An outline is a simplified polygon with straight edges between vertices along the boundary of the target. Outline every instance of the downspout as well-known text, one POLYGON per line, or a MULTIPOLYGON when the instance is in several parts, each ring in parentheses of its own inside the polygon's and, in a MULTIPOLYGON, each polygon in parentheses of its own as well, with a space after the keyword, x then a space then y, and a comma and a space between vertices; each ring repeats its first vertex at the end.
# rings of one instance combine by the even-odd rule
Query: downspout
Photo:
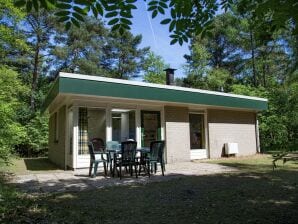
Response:
POLYGON ((208 159, 212 158, 211 157, 210 142, 209 127, 208 114, 209 116, 209 110, 207 109, 205 114, 206 118, 205 117, 206 121, 206 126, 205 128, 206 132, 205 136, 206 140, 206 144, 208 152, 208 159))
POLYGON ((68 113, 68 109, 65 105, 65 119, 66 117, 65 122, 66 120, 65 125, 65 132, 64 147, 64 170, 67 170, 67 150, 69 147, 69 124, 68 113))
POLYGON ((261 153, 260 145, 259 130, 259 122, 257 118, 257 113, 255 114, 255 118, 256 126, 255 124, 256 132, 256 143, 257 153, 261 153))

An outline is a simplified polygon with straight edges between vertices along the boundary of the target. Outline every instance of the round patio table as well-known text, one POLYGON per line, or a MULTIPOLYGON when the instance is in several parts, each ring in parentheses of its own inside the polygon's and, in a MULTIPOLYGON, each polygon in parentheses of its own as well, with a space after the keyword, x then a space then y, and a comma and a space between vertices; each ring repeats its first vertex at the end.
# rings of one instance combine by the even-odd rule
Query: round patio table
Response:
MULTIPOLYGON (((113 162, 115 161, 113 161, 116 156, 121 156, 121 144, 119 144, 119 148, 117 149, 106 149, 106 153, 107 152, 109 156, 110 170, 110 174, 112 177, 112 172, 113 162)), ((150 152, 150 148, 148 147, 141 147, 136 149, 136 157, 140 162, 140 164, 143 160, 143 159, 147 157, 150 152)))

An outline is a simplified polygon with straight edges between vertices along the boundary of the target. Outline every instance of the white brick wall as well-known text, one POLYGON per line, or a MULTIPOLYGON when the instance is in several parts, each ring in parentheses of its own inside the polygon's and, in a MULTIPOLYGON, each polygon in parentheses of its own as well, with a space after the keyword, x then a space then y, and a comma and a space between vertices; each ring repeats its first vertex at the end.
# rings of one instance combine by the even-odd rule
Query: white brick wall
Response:
POLYGON ((190 161, 190 154, 189 125, 189 121, 188 108, 180 107, 165 107, 166 137, 166 153, 167 163, 179 162, 184 161, 190 161))
POLYGON ((65 136, 66 114, 66 107, 64 106, 59 109, 58 114, 58 129, 59 129, 58 133, 59 137, 57 142, 54 141, 54 116, 52 115, 49 120, 49 154, 48 156, 51 161, 56 164, 60 167, 64 169, 65 161, 65 136))
POLYGON ((239 151, 238 156, 249 155, 255 154, 257 150, 256 147, 255 117, 255 113, 251 112, 230 111, 226 110, 208 110, 208 122, 209 134, 210 154, 210 158, 216 158, 221 157, 224 148, 224 143, 233 142, 238 143, 239 151))

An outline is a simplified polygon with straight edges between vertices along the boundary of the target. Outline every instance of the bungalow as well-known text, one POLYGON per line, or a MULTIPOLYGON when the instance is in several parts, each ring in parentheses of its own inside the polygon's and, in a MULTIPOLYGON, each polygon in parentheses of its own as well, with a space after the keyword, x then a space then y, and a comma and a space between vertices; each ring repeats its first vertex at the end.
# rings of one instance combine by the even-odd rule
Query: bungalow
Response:
MULTIPOLYGON (((160 139, 166 141, 165 158, 167 163, 171 163, 196 159, 217 158, 224 154, 225 145, 235 147, 233 153, 237 153, 237 156, 252 155, 259 151, 258 124, 256 117, 257 112, 267 109, 267 99, 233 94, 167 85, 154 84, 86 75, 65 73, 61 72, 54 83, 45 101, 44 106, 49 112, 49 159, 61 167, 68 169, 75 169, 89 166, 89 158, 87 142, 93 138, 100 138, 106 141, 116 141, 120 142, 129 139, 137 140, 138 147, 148 147, 151 141, 160 139)), ((167 84, 171 84, 173 80, 173 69, 167 69, 167 84)))

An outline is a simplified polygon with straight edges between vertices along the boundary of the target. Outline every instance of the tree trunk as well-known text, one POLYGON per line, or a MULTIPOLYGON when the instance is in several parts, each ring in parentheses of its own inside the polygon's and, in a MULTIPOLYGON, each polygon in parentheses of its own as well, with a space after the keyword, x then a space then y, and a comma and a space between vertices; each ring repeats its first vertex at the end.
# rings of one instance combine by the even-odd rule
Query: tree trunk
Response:
POLYGON ((252 66, 253 70, 253 83, 256 88, 257 86, 257 81, 255 65, 255 45, 254 47, 253 33, 251 29, 250 31, 250 37, 251 53, 252 66))
POLYGON ((34 111, 35 109, 35 95, 37 88, 38 80, 39 76, 38 71, 39 62, 40 46, 40 38, 38 35, 37 40, 36 47, 35 49, 34 62, 33 66, 34 65, 32 77, 31 93, 30 106, 31 110, 34 111))
POLYGON ((121 69, 122 71, 121 67, 122 69, 122 64, 121 55, 119 55, 118 62, 118 74, 115 76, 119 76, 120 79, 123 79, 123 75, 121 69))
POLYGON ((268 70, 268 67, 265 63, 268 61, 264 59, 266 58, 263 57, 263 63, 262 67, 263 73, 262 71, 263 77, 263 87, 266 87, 266 74, 268 70))

